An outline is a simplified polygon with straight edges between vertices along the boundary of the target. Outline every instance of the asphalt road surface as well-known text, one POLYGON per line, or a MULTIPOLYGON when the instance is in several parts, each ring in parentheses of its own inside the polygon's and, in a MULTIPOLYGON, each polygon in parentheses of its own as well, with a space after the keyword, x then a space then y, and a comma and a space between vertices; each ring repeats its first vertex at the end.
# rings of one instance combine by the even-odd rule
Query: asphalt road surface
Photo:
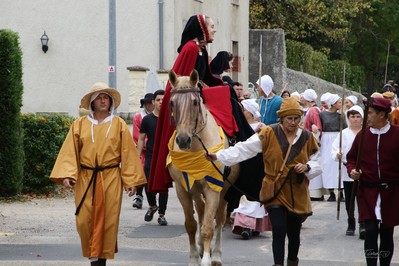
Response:
MULTIPOLYGON (((72 195, 63 198, 33 199, 23 202, 0 202, 0 264, 9 266, 18 265, 90 265, 87 259, 83 258, 81 254, 79 238, 75 228, 74 207, 72 195)), ((156 214, 152 222, 145 222, 143 218, 148 206, 146 202, 141 210, 133 209, 131 205, 132 199, 124 195, 120 222, 119 239, 119 250, 114 260, 108 260, 106 265, 134 265, 151 266, 188 265, 188 239, 184 227, 184 219, 182 210, 175 193, 174 189, 171 189, 166 217, 168 221, 168 226, 158 226, 156 214)), ((351 237, 345 235, 346 225, 346 215, 343 204, 341 205, 340 220, 336 219, 336 202, 313 202, 313 216, 309 217, 303 225, 301 233, 301 244, 299 256, 300 261, 299 265, 327 266, 331 265, 348 266, 366 265, 363 253, 363 241, 359 239, 357 230, 355 236, 351 237)), ((245 241, 239 236, 231 233, 231 228, 225 228, 223 235, 223 265, 273 265, 273 259, 271 249, 271 233, 267 232, 245 241)), ((396 245, 392 265, 399 265, 399 235, 396 231, 394 240, 396 245)))

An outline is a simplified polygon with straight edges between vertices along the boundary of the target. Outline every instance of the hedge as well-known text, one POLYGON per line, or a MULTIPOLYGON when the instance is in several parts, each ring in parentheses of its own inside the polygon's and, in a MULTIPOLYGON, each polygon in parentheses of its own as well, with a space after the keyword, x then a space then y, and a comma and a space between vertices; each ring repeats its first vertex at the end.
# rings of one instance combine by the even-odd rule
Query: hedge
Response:
POLYGON ((30 114, 22 114, 22 118, 24 131, 24 149, 26 159, 24 169, 23 187, 22 191, 23 193, 46 194, 55 190, 56 183, 49 179, 50 175, 59 151, 69 130, 74 118, 70 116, 59 114, 44 114, 40 115, 30 114))
POLYGON ((9 30, 0 30, 0 90, 2 94, 0 98, 0 123, 1 127, 0 134, 0 196, 14 196, 20 192, 22 183, 24 158, 22 132, 22 127, 20 115, 20 111, 22 104, 23 87, 22 78, 22 53, 19 44, 19 37, 17 33, 9 30))

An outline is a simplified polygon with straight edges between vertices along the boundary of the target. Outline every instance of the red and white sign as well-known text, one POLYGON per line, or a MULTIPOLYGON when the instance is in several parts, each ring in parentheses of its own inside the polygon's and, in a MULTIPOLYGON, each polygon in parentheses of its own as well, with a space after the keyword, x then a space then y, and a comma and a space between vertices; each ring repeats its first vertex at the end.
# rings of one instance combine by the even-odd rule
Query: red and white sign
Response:
POLYGON ((110 73, 114 73, 115 71, 115 66, 109 66, 109 70, 108 68, 109 72, 110 73))

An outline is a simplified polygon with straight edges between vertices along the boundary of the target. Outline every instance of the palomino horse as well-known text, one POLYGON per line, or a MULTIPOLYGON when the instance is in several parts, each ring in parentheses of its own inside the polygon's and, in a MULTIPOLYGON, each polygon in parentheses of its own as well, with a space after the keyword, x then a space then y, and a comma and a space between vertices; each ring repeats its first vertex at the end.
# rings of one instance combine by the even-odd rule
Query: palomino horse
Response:
MULTIPOLYGON (((221 257, 222 253, 221 240, 222 228, 226 218, 226 203, 223 197, 229 186, 238 177, 239 165, 233 166, 228 178, 230 182, 223 182, 223 178, 213 165, 205 159, 205 148, 213 152, 228 147, 228 141, 224 134, 209 111, 203 103, 200 96, 200 91, 197 85, 199 79, 197 71, 193 70, 190 76, 177 77, 173 70, 169 74, 169 80, 173 87, 169 104, 171 117, 174 123, 176 130, 169 143, 169 153, 168 169, 172 178, 175 182, 177 196, 183 208, 185 217, 185 227, 188 234, 190 246, 190 266, 199 265, 203 266, 214 265, 222 265, 221 257), (197 223, 194 217, 193 201, 198 215, 198 247, 196 241, 197 223), (211 252, 211 244, 214 233, 214 225, 216 234, 215 245, 211 252), (213 224, 216 219, 216 226, 213 224)), ((224 166, 218 163, 217 167, 222 173, 224 166)))

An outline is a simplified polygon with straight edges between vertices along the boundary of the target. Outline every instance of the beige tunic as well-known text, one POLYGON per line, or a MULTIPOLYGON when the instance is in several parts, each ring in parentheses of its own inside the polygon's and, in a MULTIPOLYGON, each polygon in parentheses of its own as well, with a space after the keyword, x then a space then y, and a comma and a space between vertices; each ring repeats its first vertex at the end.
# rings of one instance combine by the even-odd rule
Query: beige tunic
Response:
POLYGON ((112 259, 117 251, 117 237, 122 198, 123 187, 128 188, 144 185, 146 180, 133 140, 126 124, 122 119, 116 116, 106 123, 92 126, 92 122, 85 116, 75 120, 60 151, 52 172, 50 178, 58 183, 62 183, 62 179, 68 177, 76 180, 75 193, 75 203, 77 207, 83 197, 92 176, 93 170, 80 168, 81 165, 92 168, 97 166, 106 167, 114 166, 119 164, 119 167, 98 171, 95 192, 93 197, 93 183, 90 187, 79 213, 76 217, 77 229, 81 239, 82 252, 84 257, 96 257, 112 259))

